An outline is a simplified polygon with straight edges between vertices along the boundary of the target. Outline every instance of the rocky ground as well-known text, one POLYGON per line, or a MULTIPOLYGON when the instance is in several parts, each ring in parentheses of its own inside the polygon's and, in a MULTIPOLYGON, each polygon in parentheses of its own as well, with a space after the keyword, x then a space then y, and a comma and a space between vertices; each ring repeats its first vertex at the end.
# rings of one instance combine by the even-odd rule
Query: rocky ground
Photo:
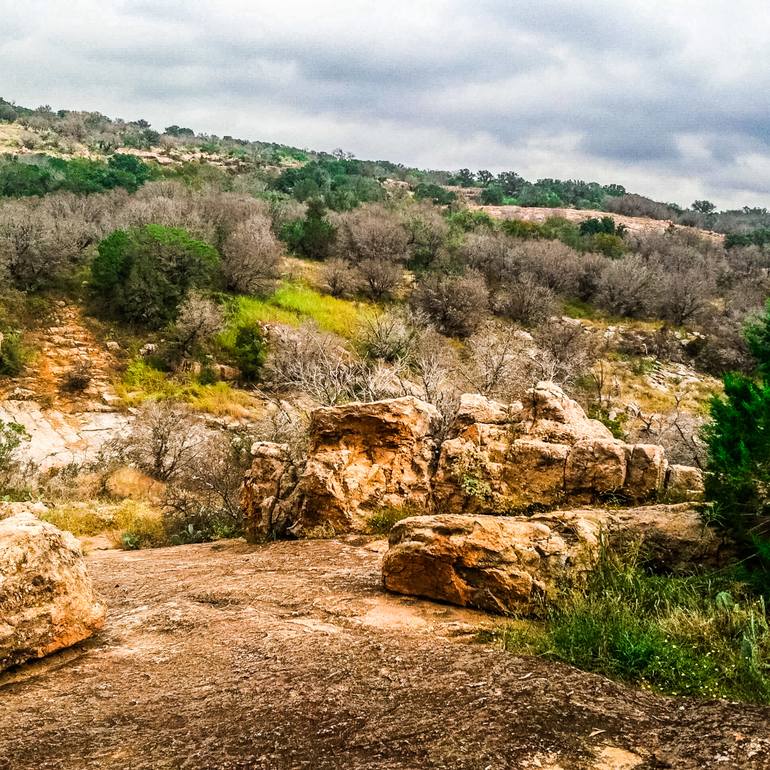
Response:
POLYGON ((136 552, 94 551, 88 558, 90 570, 110 610, 104 631, 83 645, 8 672, 0 677, 0 766, 3 770, 193 768, 197 770, 443 768, 476 770, 613 768, 766 768, 770 749, 770 708, 665 698, 559 665, 530 658, 516 658, 492 646, 475 643, 476 631, 494 622, 490 615, 384 594, 380 586, 380 561, 384 543, 360 539, 288 542, 253 547, 237 541, 136 552))

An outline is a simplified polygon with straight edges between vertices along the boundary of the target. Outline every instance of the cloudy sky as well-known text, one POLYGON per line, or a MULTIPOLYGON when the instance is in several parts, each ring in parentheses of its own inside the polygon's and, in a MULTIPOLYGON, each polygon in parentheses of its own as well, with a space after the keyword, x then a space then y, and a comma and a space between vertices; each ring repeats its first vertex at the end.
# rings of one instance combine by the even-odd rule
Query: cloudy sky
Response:
POLYGON ((127 119, 146 118, 158 129, 175 122, 205 132, 276 141, 328 151, 339 146, 362 158, 387 159, 428 168, 514 169, 531 179, 548 176, 623 183, 630 190, 686 204, 705 196, 723 206, 770 204, 770 15, 763 0, 531 0, 385 0, 280 0, 0 0, 0 96, 28 106, 97 110, 127 119))

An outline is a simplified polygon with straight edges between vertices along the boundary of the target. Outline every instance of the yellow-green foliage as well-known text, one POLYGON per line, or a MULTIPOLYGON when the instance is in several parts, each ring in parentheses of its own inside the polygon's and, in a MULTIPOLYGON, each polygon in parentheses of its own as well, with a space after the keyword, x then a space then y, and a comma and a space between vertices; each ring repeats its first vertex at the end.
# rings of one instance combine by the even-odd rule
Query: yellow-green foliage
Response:
POLYGON ((271 297, 263 299, 242 296, 235 299, 230 306, 230 315, 227 328, 220 338, 224 348, 232 348, 237 328, 247 324, 271 322, 297 326, 305 321, 314 321, 320 329, 337 334, 348 339, 355 337, 358 330, 375 309, 371 304, 341 299, 322 294, 303 284, 284 282, 271 297))
POLYGON ((119 503, 107 503, 94 501, 61 505, 51 509, 42 517, 59 528, 68 531, 77 536, 92 536, 104 533, 108 534, 114 545, 125 548, 154 547, 169 544, 161 513, 147 503, 130 500, 126 500, 119 503))
POLYGON ((127 406, 136 406, 147 400, 172 399, 188 403, 198 410, 218 415, 241 416, 252 403, 252 399, 248 393, 236 389, 227 383, 219 382, 208 384, 201 384, 191 377, 182 378, 173 376, 154 368, 138 358, 129 364, 120 382, 115 385, 117 395, 121 397, 127 406))

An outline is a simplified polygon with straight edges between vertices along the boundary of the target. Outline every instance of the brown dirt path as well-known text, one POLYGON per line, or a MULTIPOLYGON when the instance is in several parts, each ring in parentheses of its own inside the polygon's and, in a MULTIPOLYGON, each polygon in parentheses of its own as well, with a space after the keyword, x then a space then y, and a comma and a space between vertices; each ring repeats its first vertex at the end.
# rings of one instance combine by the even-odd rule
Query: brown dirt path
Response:
POLYGON ((767 768, 770 764, 770 708, 663 698, 563 666, 511 655, 473 641, 473 631, 491 620, 480 614, 382 593, 379 583, 380 544, 353 540, 284 542, 256 548, 237 541, 137 552, 103 551, 89 555, 91 571, 111 610, 104 633, 84 645, 0 676, 0 770, 97 769, 283 770, 291 768, 360 770, 445 768, 453 770, 677 768, 767 768))

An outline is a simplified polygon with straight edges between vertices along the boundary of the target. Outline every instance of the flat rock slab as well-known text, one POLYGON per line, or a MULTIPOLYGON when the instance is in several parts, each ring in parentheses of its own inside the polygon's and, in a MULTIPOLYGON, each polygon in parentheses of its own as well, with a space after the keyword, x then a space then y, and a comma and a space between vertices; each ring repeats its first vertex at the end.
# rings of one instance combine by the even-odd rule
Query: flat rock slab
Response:
POLYGON ((665 698, 539 659, 515 657, 495 647, 475 643, 473 630, 494 621, 480 613, 383 593, 380 584, 381 543, 362 540, 279 542, 265 546, 247 546, 237 541, 136 552, 94 552, 88 559, 90 572, 110 608, 105 630, 90 643, 6 673, 0 680, 0 769, 5 770, 151 770, 354 770, 436 768, 459 770, 627 768, 766 768, 770 747, 770 708, 665 698))

